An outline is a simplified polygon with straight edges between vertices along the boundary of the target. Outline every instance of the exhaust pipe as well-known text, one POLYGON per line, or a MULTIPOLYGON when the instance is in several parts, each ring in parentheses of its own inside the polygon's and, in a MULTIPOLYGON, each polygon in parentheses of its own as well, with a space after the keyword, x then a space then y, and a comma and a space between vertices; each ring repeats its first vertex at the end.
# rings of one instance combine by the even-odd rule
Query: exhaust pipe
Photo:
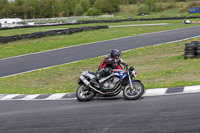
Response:
POLYGON ((81 75, 80 78, 87 87, 88 85, 89 87, 90 83, 85 77, 81 75))
POLYGON ((89 86, 90 88, 99 93, 104 95, 115 94, 120 93, 118 92, 122 90, 120 90, 121 85, 117 88, 115 92, 107 92, 105 93, 101 91, 96 89, 90 85, 89 86), (118 91, 118 89, 119 89, 119 90, 118 91))

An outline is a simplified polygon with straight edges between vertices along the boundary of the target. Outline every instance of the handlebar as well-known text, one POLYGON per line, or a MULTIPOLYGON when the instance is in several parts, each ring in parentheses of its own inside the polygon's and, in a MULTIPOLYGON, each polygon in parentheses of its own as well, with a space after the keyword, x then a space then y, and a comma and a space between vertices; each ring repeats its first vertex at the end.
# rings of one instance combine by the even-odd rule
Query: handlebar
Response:
POLYGON ((126 65, 124 65, 124 70, 127 71, 128 69, 133 70, 135 70, 135 68, 131 66, 132 67, 128 68, 128 64, 126 65))
POLYGON ((127 71, 128 69, 128 64, 126 65, 124 65, 124 70, 127 71))

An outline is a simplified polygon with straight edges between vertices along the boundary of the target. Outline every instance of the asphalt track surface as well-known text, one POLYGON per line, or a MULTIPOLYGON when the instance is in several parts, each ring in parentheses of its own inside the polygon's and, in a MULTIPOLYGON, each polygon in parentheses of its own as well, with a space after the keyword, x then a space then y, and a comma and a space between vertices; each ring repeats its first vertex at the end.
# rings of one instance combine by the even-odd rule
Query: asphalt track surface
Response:
POLYGON ((134 101, 127 101, 122 98, 113 99, 109 98, 98 99, 88 102, 79 102, 75 100, 53 101, 0 101, 0 132, 3 133, 199 133, 200 129, 200 92, 195 94, 173 95, 168 96, 146 97, 142 99, 134 101))
POLYGON ((199 36, 200 34, 200 26, 194 26, 196 27, 184 28, 175 30, 160 32, 141 35, 112 40, 94 43, 89 44, 85 45, 81 45, 73 47, 68 47, 66 48, 49 51, 38 53, 22 56, 0 60, 0 77, 4 77, 7 76, 21 73, 38 69, 56 65, 68 63, 76 61, 100 56, 108 54, 113 49, 118 49, 122 51, 133 49, 141 47, 164 43, 173 41, 180 40, 191 37, 199 36))

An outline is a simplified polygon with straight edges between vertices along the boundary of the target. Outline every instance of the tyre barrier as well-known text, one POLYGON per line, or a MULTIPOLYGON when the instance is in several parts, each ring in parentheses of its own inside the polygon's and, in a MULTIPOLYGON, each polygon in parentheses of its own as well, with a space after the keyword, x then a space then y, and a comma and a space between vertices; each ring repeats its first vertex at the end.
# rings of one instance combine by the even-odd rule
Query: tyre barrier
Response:
POLYGON ((19 40, 26 39, 32 39, 45 37, 49 36, 62 35, 68 35, 73 34, 78 32, 87 31, 93 30, 104 29, 108 29, 108 26, 91 26, 93 27, 88 27, 74 28, 64 29, 56 30, 52 30, 44 32, 39 32, 28 34, 16 35, 4 37, 0 37, 0 43, 5 43, 19 40))
POLYGON ((200 58, 200 41, 193 41, 190 43, 186 43, 185 46, 185 52, 184 57, 185 59, 192 58, 200 58))

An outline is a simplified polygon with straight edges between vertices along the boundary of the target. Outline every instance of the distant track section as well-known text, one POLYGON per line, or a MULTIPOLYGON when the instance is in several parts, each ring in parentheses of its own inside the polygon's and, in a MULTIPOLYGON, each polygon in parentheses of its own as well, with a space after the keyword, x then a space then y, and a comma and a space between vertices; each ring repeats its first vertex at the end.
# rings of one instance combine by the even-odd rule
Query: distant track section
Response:
POLYGON ((61 23, 43 24, 29 25, 14 27, 4 27, 0 28, 0 30, 8 30, 12 29, 27 28, 43 27, 55 26, 70 25, 77 25, 84 24, 99 23, 117 23, 131 21, 147 21, 162 20, 172 20, 187 19, 191 19, 200 18, 199 16, 195 16, 191 17, 176 17, 160 18, 152 18, 136 19, 131 19, 133 18, 127 19, 118 19, 102 20, 91 20, 79 21, 75 23, 61 23))
POLYGON ((113 49, 118 49, 122 51, 148 46, 165 43, 184 39, 193 37, 200 36, 200 26, 196 26, 194 27, 184 28, 173 30, 158 32, 128 37, 99 42, 82 45, 81 45, 54 50, 47 51, 21 56, 11 58, 3 59, 0 60, 0 77, 3 77, 30 71, 36 70, 42 68, 68 63, 85 59, 90 58, 101 56, 109 53, 113 49))

